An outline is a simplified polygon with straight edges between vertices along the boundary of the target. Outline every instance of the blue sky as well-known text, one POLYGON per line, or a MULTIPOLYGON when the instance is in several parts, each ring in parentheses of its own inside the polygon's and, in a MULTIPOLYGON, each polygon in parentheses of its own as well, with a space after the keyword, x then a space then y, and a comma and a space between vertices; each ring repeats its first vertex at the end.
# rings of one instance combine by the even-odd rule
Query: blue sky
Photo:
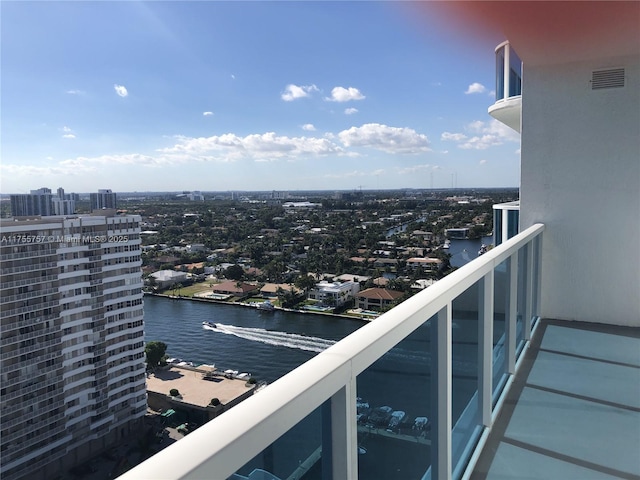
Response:
POLYGON ((39 187, 64 188, 68 192, 87 192, 109 187, 115 191, 363 189, 474 187, 516 187, 519 182, 519 135, 489 117, 487 107, 493 103, 494 47, 503 39, 498 32, 494 38, 470 38, 424 7, 419 13, 409 3, 389 2, 22 2, 2 2, 1 169, 1 193, 24 193, 39 187))

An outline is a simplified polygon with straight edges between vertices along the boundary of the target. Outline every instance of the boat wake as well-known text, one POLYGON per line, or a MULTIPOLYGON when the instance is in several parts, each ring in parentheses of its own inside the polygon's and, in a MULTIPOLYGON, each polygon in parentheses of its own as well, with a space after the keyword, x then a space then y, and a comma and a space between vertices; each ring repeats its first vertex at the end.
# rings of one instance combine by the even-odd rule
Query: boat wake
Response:
MULTIPOLYGON (((336 341, 322 338, 277 331, 271 331, 260 328, 252 328, 217 323, 209 325, 203 324, 204 329, 235 336, 239 338, 275 346, 280 346, 319 353, 323 351, 336 343, 336 341)), ((406 364, 420 365, 429 367, 431 363, 431 357, 429 352, 424 351, 408 350, 396 347, 390 350, 383 358, 406 364)), ((454 374, 458 375, 462 374, 471 375, 477 374, 477 362, 454 358, 452 362, 454 374)))
POLYGON ((235 326, 216 323, 214 327, 203 325, 203 328, 234 336, 248 340, 276 346, 280 346, 319 353, 336 343, 336 341, 284 332, 274 331, 270 331, 260 328, 252 328, 235 326))

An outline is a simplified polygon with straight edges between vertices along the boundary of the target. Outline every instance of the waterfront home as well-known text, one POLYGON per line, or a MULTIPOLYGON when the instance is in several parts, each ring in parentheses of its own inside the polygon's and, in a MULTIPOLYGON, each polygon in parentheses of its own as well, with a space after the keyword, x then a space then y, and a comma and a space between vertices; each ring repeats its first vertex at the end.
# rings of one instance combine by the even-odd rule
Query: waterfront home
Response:
POLYGON ((151 274, 150 277, 154 277, 156 286, 161 290, 164 289, 169 288, 179 283, 184 283, 187 279, 187 273, 170 270, 162 270, 151 274))
POLYGON ((341 283, 339 282, 328 282, 323 280, 315 285, 315 287, 309 291, 307 298, 317 300, 326 305, 337 306, 341 306, 356 295, 360 289, 359 283, 350 281, 341 283))
POLYGON ((356 296, 357 307, 366 310, 380 310, 391 305, 394 301, 403 296, 402 292, 380 288, 369 288, 358 293, 356 296))

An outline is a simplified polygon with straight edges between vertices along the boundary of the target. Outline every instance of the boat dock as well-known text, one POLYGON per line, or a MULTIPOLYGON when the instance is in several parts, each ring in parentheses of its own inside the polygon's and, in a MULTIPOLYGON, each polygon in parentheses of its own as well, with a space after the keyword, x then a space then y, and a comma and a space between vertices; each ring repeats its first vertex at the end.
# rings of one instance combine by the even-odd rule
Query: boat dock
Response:
POLYGON ((388 438, 431 446, 431 440, 427 438, 425 433, 421 432, 416 435, 411 435, 404 433, 398 433, 391 431, 389 431, 385 428, 380 428, 372 426, 358 425, 358 434, 382 436, 388 438))

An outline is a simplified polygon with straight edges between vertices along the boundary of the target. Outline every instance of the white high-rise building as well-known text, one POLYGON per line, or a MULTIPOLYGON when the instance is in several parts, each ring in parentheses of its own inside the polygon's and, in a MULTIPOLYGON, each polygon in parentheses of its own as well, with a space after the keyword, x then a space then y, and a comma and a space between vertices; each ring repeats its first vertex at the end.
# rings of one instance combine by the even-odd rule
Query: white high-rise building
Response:
POLYGON ((0 372, 1 376, 0 404, 1 468, 3 480, 51 478, 109 447, 132 430, 138 428, 146 410, 143 316, 139 216, 115 216, 111 211, 101 215, 41 217, 29 220, 3 220, 0 246, 1 276, 0 372))
POLYGON ((91 210, 111 209, 115 209, 117 205, 117 195, 110 189, 99 189, 97 193, 90 193, 90 200, 91 210))

